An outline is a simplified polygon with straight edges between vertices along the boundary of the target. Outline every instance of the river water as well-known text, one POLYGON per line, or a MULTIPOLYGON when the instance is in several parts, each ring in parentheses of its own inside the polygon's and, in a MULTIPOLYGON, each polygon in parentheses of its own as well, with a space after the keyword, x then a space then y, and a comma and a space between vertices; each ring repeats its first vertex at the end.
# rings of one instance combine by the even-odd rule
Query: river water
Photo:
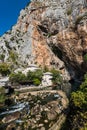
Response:
POLYGON ((22 102, 24 103, 19 102, 18 103, 12 106, 5 109, 4 110, 4 111, 0 113, 0 117, 3 116, 17 112, 19 112, 26 108, 28 110, 29 109, 29 105, 28 102, 22 102))
MULTIPOLYGON (((7 107, 1 110, 0 115, 0 120, 3 120, 5 116, 6 117, 14 114, 17 112, 23 113, 22 112, 23 110, 26 111, 27 114, 29 114, 29 109, 30 111, 29 104, 28 102, 19 102, 14 105, 9 107, 7 107)), ((0 125, 0 130, 3 129, 1 130, 5 130, 5 128, 6 128, 8 123, 5 123, 0 125)), ((22 123, 23 122, 20 117, 17 119, 13 121, 16 123, 22 123)))

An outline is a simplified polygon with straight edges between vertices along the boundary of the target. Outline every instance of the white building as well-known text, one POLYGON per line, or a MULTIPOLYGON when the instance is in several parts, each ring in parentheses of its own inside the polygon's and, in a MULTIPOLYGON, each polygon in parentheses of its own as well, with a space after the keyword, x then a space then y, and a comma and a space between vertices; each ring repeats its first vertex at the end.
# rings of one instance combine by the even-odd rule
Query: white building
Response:
POLYGON ((25 68, 19 68, 14 71, 16 73, 21 72, 26 75, 29 71, 33 72, 40 69, 37 65, 33 64, 29 65, 27 68, 23 69, 25 68))
POLYGON ((30 64, 32 65, 28 65, 30 66, 28 67, 21 72, 26 75, 29 71, 33 72, 39 69, 41 69, 36 65, 34 64, 30 64))
POLYGON ((52 86, 53 82, 52 84, 52 77, 53 79, 52 73, 48 72, 47 72, 45 73, 44 74, 42 80, 42 86, 52 86))

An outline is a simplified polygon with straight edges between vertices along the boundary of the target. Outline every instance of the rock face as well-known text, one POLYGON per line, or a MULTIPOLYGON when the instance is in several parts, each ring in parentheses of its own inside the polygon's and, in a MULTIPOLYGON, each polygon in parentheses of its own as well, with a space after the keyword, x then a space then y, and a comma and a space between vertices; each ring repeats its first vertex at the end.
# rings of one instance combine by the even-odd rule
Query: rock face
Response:
POLYGON ((14 115, 10 115, 8 116, 3 118, 2 122, 5 123, 9 123, 13 121, 18 119, 20 115, 20 113, 16 112, 14 113, 12 114, 14 115))
POLYGON ((20 15, 18 19, 18 21, 16 25, 11 28, 13 29, 9 31, 0 38, 0 58, 1 62, 4 61, 8 62, 13 63, 20 66, 29 65, 32 63, 34 63, 40 66, 45 67, 45 66, 50 67, 48 68, 54 67, 60 70, 61 70, 62 74, 68 75, 66 68, 68 68, 69 71, 72 76, 76 74, 79 75, 79 73, 84 73, 87 69, 86 64, 86 60, 85 62, 84 57, 86 57, 87 49, 87 24, 86 26, 87 18, 87 14, 86 10, 87 4, 86 0, 48 0, 50 1, 44 0, 32 0, 30 4, 23 10, 21 10, 20 15), (75 70, 75 74, 73 74, 73 70, 75 70), (84 66, 84 71, 83 69, 84 66))

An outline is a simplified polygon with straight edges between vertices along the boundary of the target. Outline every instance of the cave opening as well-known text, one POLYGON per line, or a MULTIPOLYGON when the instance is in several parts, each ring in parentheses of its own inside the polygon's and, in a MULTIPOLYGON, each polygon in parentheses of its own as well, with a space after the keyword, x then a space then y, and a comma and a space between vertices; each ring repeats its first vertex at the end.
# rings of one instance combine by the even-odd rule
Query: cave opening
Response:
POLYGON ((61 50, 57 47, 56 46, 52 46, 52 50, 55 55, 61 60, 63 59, 63 55, 61 50))

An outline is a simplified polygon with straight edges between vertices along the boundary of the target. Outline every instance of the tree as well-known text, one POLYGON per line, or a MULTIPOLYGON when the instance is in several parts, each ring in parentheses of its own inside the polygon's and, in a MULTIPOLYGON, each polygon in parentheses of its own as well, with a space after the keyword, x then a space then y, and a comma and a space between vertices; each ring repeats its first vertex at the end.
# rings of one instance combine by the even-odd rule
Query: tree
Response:
POLYGON ((28 75, 26 75, 21 72, 15 73, 11 73, 9 77, 9 78, 11 82, 12 83, 25 84, 25 83, 30 84, 31 83, 37 86, 41 83, 42 77, 42 71, 41 70, 37 70, 34 72, 29 71, 27 74, 28 75))
POLYGON ((2 76, 6 76, 6 75, 10 74, 10 66, 6 63, 1 63, 0 66, 0 74, 1 72, 2 76))
POLYGON ((53 75, 53 79, 52 79, 54 84, 58 85, 62 83, 63 80, 61 74, 60 76, 60 72, 58 70, 52 69, 51 72, 53 75))
POLYGON ((72 100, 75 106, 76 107, 77 107, 83 110, 85 105, 86 109, 87 107, 86 94, 85 93, 81 91, 76 91, 78 92, 73 92, 72 95, 72 100))
POLYGON ((87 74, 85 74, 83 83, 81 84, 79 90, 75 92, 72 93, 71 98, 71 108, 73 108, 73 113, 72 113, 73 117, 72 121, 73 120, 72 124, 76 123, 74 124, 76 124, 75 127, 79 128, 76 130, 86 130, 87 128, 87 74), (73 114, 74 113, 74 116, 73 114))
POLYGON ((27 74, 27 79, 33 81, 36 79, 39 79, 37 80, 41 82, 43 73, 42 72, 41 70, 37 70, 33 72, 29 71, 27 74))
POLYGON ((9 77, 9 80, 13 83, 21 83, 26 81, 27 79, 25 75, 23 74, 21 73, 23 72, 20 72, 16 73, 11 73, 9 77))

